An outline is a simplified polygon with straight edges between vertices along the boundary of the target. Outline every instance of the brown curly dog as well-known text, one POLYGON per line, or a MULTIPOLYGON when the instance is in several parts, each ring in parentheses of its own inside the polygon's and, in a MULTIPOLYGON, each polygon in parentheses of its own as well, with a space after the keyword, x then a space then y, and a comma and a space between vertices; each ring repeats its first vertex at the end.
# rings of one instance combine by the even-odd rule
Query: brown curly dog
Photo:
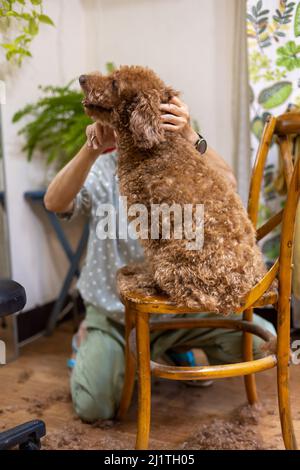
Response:
MULTIPOLYGON (((173 235, 167 240, 162 235, 162 220, 160 219, 158 239, 151 239, 150 228, 147 239, 141 240, 149 268, 137 268, 139 288, 151 289, 155 285, 158 292, 163 292, 169 295, 178 305, 226 314, 241 306, 246 295, 265 272, 262 256, 256 244, 255 232, 239 197, 227 181, 207 165, 195 148, 180 135, 161 129, 159 104, 168 102, 177 92, 164 84, 152 70, 137 66, 125 66, 107 76, 96 74, 80 76, 80 83, 85 94, 84 106, 87 113, 95 119, 114 128, 118 137, 118 172, 121 195, 128 197, 128 205, 143 204, 151 212, 151 204, 186 205, 204 204, 204 244, 201 250, 187 248, 190 238, 185 236, 180 240, 173 235)), ((175 228, 175 217, 171 218, 171 227, 175 228)), ((195 228, 195 209, 193 227, 195 228)))

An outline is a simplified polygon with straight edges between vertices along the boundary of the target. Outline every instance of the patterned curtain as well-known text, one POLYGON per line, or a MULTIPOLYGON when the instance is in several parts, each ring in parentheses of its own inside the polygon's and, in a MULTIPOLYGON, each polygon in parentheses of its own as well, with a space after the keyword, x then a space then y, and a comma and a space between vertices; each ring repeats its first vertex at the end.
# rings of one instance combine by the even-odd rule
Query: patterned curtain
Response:
POLYGON ((233 90, 232 94, 233 98, 232 108, 233 116, 234 146, 234 157, 233 157, 235 173, 237 177, 238 185, 238 191, 245 205, 247 205, 251 169, 250 138, 249 127, 250 127, 248 107, 249 99, 248 74, 247 39, 245 31, 247 4, 247 0, 235 0, 234 11, 234 20, 233 27, 235 38, 234 42, 233 63, 233 90))
MULTIPOLYGON (((300 106, 300 3, 288 0, 248 0, 247 11, 248 57, 249 65, 250 89, 251 142, 253 159, 258 147, 265 121, 269 114, 278 115, 284 112, 291 106, 300 106)), ((261 223, 283 206, 284 202, 284 197, 281 190, 280 168, 278 168, 278 147, 273 143, 265 171, 260 208, 260 219, 261 223)), ((279 230, 271 235, 263 242, 262 247, 265 257, 270 263, 278 256, 279 246, 279 230)))

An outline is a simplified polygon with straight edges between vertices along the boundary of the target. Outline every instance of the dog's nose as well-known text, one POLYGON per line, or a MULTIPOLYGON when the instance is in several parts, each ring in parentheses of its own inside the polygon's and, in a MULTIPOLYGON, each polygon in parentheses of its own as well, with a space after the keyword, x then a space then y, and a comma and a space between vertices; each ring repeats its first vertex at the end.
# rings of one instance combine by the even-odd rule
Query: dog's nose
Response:
POLYGON ((84 85, 85 84, 87 80, 87 76, 86 75, 82 75, 79 77, 79 81, 80 85, 84 85))

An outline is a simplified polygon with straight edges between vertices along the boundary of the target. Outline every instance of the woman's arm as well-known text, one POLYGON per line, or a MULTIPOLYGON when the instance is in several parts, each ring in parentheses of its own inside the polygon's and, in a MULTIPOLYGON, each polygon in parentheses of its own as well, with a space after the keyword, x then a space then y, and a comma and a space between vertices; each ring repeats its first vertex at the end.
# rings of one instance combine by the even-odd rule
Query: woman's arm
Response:
POLYGON ((50 211, 61 213, 72 211, 75 197, 82 187, 92 166, 96 160, 107 148, 112 147, 115 143, 115 138, 112 130, 106 127, 101 126, 98 122, 87 127, 86 133, 87 135, 87 141, 75 157, 58 173, 50 184, 44 198, 45 207, 50 211))
POLYGON ((225 161, 216 151, 209 147, 203 157, 205 158, 207 162, 211 167, 217 171, 218 171, 229 181, 236 191, 237 189, 237 182, 233 172, 231 168, 225 161))
MULTIPOLYGON (((199 138, 198 134, 193 130, 190 124, 190 114, 187 105, 175 96, 168 104, 161 104, 160 110, 164 112, 161 117, 163 128, 174 132, 179 132, 191 143, 195 145, 199 138)), ((237 184, 236 179, 231 168, 220 155, 209 146, 202 158, 205 158, 208 164, 215 170, 222 174, 231 184, 236 190, 237 184)))

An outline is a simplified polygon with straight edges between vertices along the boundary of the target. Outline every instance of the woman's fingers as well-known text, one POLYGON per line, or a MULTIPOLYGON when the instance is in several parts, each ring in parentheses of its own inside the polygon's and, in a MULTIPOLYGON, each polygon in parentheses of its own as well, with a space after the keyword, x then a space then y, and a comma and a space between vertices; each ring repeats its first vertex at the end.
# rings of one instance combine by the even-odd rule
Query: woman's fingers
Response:
POLYGON ((87 143, 88 147, 95 149, 93 150, 105 151, 107 148, 114 147, 116 143, 116 138, 113 129, 108 126, 104 126, 98 122, 96 122, 86 127, 87 143))
POLYGON ((104 133, 102 125, 100 123, 96 122, 94 125, 92 138, 93 148, 96 150, 100 148, 103 144, 103 137, 104 133))
POLYGON ((95 123, 88 126, 87 127, 86 131, 87 139, 87 146, 96 150, 101 146, 102 138, 102 127, 99 123, 95 123))
POLYGON ((186 104, 182 102, 179 98, 173 97, 168 104, 160 104, 160 109, 163 113, 161 116, 162 125, 163 129, 167 130, 176 131, 181 131, 189 124, 190 120, 190 116, 188 108, 186 104), (171 127, 169 126, 171 123, 171 127))
POLYGON ((162 113, 161 116, 162 128, 167 131, 177 132, 183 135, 186 130, 190 128, 190 115, 189 111, 188 106, 184 103, 177 97, 173 97, 168 103, 163 103, 159 106, 162 113))
POLYGON ((92 143, 91 142, 90 137, 91 136, 87 135, 87 145, 89 148, 92 147, 92 143))
POLYGON ((186 104, 177 97, 175 96, 170 100, 170 104, 171 103, 175 105, 180 108, 183 107, 183 108, 186 107, 186 104))
POLYGON ((91 138, 92 137, 91 130, 91 125, 89 125, 88 127, 87 125, 86 131, 87 143, 88 147, 92 147, 92 143, 91 138))
POLYGON ((160 105, 160 110, 166 113, 171 113, 177 115, 178 112, 181 112, 177 109, 178 107, 169 103, 165 103, 160 105))
POLYGON ((186 119, 182 117, 177 116, 172 114, 164 114, 166 115, 162 115, 161 118, 162 122, 165 123, 171 124, 183 127, 186 125, 186 119))
POLYGON ((93 145, 93 149, 96 150, 99 148, 100 148, 100 144, 97 138, 97 137, 94 136, 92 139, 93 139, 92 141, 93 145))
POLYGON ((174 132, 178 132, 182 130, 182 127, 181 126, 177 126, 172 124, 162 124, 162 127, 164 130, 168 130, 174 132))
POLYGON ((189 115, 187 110, 185 108, 177 106, 176 104, 169 103, 167 104, 161 104, 160 106, 160 110, 164 112, 166 114, 173 114, 173 115, 181 117, 181 116, 186 117, 189 115))
POLYGON ((103 131, 103 126, 99 123, 97 121, 94 125, 94 134, 96 137, 95 142, 97 139, 98 144, 102 144, 103 142, 103 136, 104 132, 103 131))

